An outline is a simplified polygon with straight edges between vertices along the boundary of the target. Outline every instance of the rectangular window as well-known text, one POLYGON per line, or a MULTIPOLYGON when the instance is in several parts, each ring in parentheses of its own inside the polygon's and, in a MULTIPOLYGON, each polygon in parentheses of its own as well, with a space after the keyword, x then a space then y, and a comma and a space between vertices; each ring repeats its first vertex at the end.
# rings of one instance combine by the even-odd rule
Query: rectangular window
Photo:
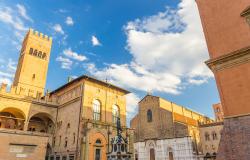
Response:
POLYGON ((62 159, 63 160, 67 160, 67 156, 63 156, 62 159))
POLYGON ((101 149, 96 149, 95 154, 95 160, 101 160, 101 149))
POLYGON ((56 156, 56 160, 60 160, 60 156, 56 156))
POLYGON ((70 155, 69 158, 69 160, 74 160, 74 155, 70 155))
POLYGON ((100 112, 94 112, 93 117, 94 120, 99 121, 100 121, 100 112))

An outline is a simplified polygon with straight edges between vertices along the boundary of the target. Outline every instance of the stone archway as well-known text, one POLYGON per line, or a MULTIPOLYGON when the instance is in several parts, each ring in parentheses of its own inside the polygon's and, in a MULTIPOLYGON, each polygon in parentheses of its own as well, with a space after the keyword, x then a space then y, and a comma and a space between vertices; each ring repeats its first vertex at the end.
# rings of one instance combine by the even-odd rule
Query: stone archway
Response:
POLYGON ((107 152, 107 140, 105 136, 101 132, 98 132, 90 134, 90 138, 89 159, 98 160, 106 160, 107 158, 106 154, 107 152))
POLYGON ((27 130, 29 131, 38 132, 48 133, 50 134, 54 133, 55 124, 52 117, 49 114, 42 112, 38 113, 37 113, 31 116, 28 122, 28 126, 27 130))
POLYGON ((156 147, 155 141, 151 140, 150 140, 146 142, 146 147, 148 152, 149 160, 155 160, 156 158, 155 147, 156 149, 155 145, 156 147))
POLYGON ((23 111, 17 108, 16 108, 8 107, 10 108, 5 108, 0 111, 0 128, 15 129, 19 130, 23 130, 24 129, 24 125, 25 123, 26 117, 23 111))

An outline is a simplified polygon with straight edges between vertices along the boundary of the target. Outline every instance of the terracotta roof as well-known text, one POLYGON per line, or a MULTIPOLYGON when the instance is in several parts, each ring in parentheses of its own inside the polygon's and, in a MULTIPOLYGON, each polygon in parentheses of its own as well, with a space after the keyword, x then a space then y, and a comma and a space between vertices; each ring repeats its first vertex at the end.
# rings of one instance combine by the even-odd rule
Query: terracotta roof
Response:
POLYGON ((215 122, 211 123, 205 124, 200 124, 199 127, 209 127, 213 126, 224 125, 224 122, 215 122))
POLYGON ((107 82, 100 80, 97 79, 91 76, 85 75, 83 75, 63 85, 50 93, 51 94, 53 94, 59 91, 72 84, 75 82, 81 81, 83 79, 87 79, 93 81, 98 82, 109 87, 111 87, 119 90, 125 93, 126 94, 131 93, 131 92, 119 87, 107 82))

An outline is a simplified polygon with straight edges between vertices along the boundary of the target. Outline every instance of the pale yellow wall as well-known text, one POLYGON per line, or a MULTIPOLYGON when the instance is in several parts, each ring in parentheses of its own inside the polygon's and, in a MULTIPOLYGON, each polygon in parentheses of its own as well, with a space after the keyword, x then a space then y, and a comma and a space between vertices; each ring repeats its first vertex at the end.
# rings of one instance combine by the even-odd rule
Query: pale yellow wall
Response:
POLYGON ((101 105, 101 111, 102 109, 101 116, 101 120, 104 122, 112 123, 112 105, 116 105, 118 106, 120 110, 121 124, 125 126, 126 124, 126 98, 124 93, 116 89, 109 87, 96 83, 86 80, 84 82, 84 90, 83 109, 83 117, 87 119, 92 119, 92 112, 93 100, 95 100, 96 99, 100 101, 101 105))
POLYGON ((26 122, 25 131, 27 128, 28 122, 31 117, 39 113, 45 114, 55 123, 56 116, 57 110, 56 105, 54 104, 47 103, 47 102, 34 99, 28 98, 22 95, 13 94, 6 92, 0 92, 0 112, 7 110, 11 112, 18 112, 22 114, 23 115, 26 122))
MULTIPOLYGON (((186 108, 178 105, 174 103, 172 103, 166 100, 159 97, 159 99, 160 107, 167 110, 172 112, 183 116, 187 118, 189 118, 196 121, 205 122, 206 117, 203 115, 191 110, 191 109, 186 108)), ((209 119, 212 123, 213 120, 208 118, 208 121, 209 119)))

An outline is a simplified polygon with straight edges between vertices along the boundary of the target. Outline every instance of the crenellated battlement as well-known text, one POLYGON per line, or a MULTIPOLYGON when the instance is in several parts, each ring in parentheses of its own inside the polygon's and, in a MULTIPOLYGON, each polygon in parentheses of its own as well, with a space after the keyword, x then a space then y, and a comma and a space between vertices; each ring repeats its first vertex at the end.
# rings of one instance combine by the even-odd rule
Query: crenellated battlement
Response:
POLYGON ((54 98, 50 98, 50 94, 48 93, 46 93, 46 95, 42 97, 41 98, 40 92, 33 92, 27 89, 11 85, 11 86, 6 85, 8 84, 2 83, 0 86, 0 94, 2 95, 9 96, 13 98, 23 98, 25 99, 34 101, 39 103, 43 103, 51 105, 56 105, 58 104, 57 100, 58 101, 54 96, 54 98))
POLYGON ((36 36, 41 38, 42 39, 49 41, 52 41, 52 37, 47 36, 49 35, 44 35, 43 33, 36 31, 35 31, 31 28, 30 28, 28 33, 36 36))

